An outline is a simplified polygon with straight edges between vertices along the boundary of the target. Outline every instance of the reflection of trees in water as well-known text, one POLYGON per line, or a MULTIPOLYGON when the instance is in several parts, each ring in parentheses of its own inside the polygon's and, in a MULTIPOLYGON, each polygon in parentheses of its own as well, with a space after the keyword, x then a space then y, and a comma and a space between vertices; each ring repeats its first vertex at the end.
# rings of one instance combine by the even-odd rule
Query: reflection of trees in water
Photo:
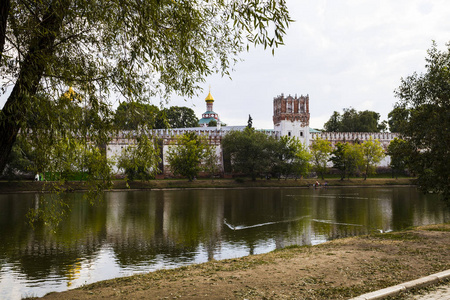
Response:
POLYGON ((340 238, 356 236, 365 234, 369 233, 368 228, 364 226, 352 225, 345 225, 341 224, 329 223, 317 221, 313 221, 311 225, 313 229, 312 230, 316 236, 321 236, 326 241, 340 238))
POLYGON ((49 194, 21 194, 19 198, 13 195, 0 202, 0 250, 1 256, 8 262, 14 263, 16 270, 24 274, 30 279, 41 279, 53 273, 70 279, 79 267, 79 257, 87 259, 92 258, 101 245, 102 236, 101 232, 93 232, 101 215, 95 214, 97 219, 93 218, 94 210, 90 204, 77 201, 78 194, 66 194, 64 201, 69 199, 72 204, 58 223, 46 224, 42 218, 30 225, 29 220, 26 216, 30 209, 34 209, 54 200, 49 194), (75 206, 73 202, 78 202, 75 206))
MULTIPOLYGON (((382 192, 373 193, 374 189, 366 189, 362 188, 358 189, 344 188, 342 189, 337 189, 321 190, 321 193, 316 194, 315 201, 316 218, 320 220, 333 220, 334 225, 353 224, 367 228, 367 230, 388 229, 391 227, 392 213, 391 204, 391 198, 386 198, 382 192)), ((330 238, 344 237, 348 230, 341 226, 337 226, 330 233, 330 238), (339 233, 341 227, 343 231, 339 233)), ((354 231, 358 234, 359 229, 355 228, 350 230, 349 236, 355 235, 351 231, 354 231)), ((361 231, 362 234, 366 231, 361 231)))
POLYGON ((199 197, 199 191, 184 191, 182 192, 161 192, 147 193, 146 195, 154 198, 148 199, 142 199, 142 193, 138 193, 130 199, 121 199, 117 197, 109 199, 109 205, 113 207, 114 216, 108 219, 107 229, 108 227, 107 242, 112 244, 120 264, 125 265, 154 260, 159 254, 167 259, 177 259, 182 256, 185 261, 193 260, 201 245, 205 248, 209 258, 213 260, 213 254, 219 244, 222 225, 220 219, 223 208, 222 199, 213 193, 199 197))

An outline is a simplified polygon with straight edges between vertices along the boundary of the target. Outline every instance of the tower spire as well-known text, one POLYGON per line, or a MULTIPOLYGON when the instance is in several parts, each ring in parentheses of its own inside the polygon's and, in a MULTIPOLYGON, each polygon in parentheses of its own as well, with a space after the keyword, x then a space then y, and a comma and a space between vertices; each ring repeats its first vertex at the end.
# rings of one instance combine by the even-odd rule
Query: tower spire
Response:
POLYGON ((205 101, 208 103, 209 102, 212 102, 210 103, 214 102, 214 99, 211 94, 211 86, 209 86, 209 92, 206 98, 205 97, 205 101))

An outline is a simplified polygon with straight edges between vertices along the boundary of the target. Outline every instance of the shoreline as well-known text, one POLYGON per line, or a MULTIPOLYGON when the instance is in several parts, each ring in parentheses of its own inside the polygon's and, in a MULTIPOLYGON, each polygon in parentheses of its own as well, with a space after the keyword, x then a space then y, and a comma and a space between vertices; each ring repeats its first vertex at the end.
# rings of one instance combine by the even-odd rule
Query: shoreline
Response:
MULTIPOLYGON (((118 299, 162 299, 167 298, 198 299, 347 299, 450 269, 450 223, 423 226, 399 232, 377 233, 361 236, 333 240, 314 246, 293 246, 266 253, 239 258, 214 261, 172 269, 156 271, 143 274, 97 282, 64 292, 46 294, 42 299, 95 299, 99 298, 118 299)), ((407 299, 414 291, 403 291, 396 299, 407 299)))
MULTIPOLYGON (((128 187, 125 180, 114 180, 112 188, 104 191, 112 191, 116 192, 121 191, 152 190, 179 189, 200 189, 255 188, 311 188, 317 179, 300 179, 296 180, 292 179, 284 180, 273 179, 269 180, 261 179, 254 181, 247 179, 238 180, 234 179, 201 179, 190 182, 184 179, 165 179, 163 180, 138 181, 128 182, 128 187)), ((365 180, 361 178, 354 178, 342 180, 333 178, 318 181, 328 183, 326 188, 341 187, 368 187, 391 186, 414 186, 414 178, 369 178, 365 180)), ((0 194, 19 193, 52 192, 51 187, 53 183, 58 184, 58 182, 39 181, 39 182, 22 180, 24 181, 0 181, 0 194)), ((86 182, 74 181, 69 181, 62 185, 69 192, 82 192, 87 191, 86 182)))

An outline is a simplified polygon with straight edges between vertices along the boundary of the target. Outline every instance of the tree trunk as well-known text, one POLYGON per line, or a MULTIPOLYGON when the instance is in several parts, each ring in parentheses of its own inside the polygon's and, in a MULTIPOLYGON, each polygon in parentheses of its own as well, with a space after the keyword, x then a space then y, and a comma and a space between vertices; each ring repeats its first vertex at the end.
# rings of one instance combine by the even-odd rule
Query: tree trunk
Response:
MULTIPOLYGON (((4 108, 0 114, 0 171, 0 175, 1 175, 6 165, 7 160, 13 144, 15 141, 15 137, 17 134, 11 124, 4 124, 3 112, 4 108)), ((3 0, 0 4, 0 61, 3 57, 3 54, 6 37, 7 20, 9 15, 10 5, 10 0, 3 0)))
POLYGON ((15 142, 19 127, 13 120, 9 120, 6 118, 13 119, 9 118, 5 112, 7 108, 5 103, 5 106, 0 114, 0 121, 1 119, 0 128, 0 176, 2 173, 6 166, 9 154, 10 154, 12 147, 15 142))
POLYGON ((55 39, 59 32, 62 22, 62 16, 57 13, 53 6, 50 6, 48 11, 44 16, 40 24, 41 30, 34 32, 40 32, 43 34, 37 35, 31 40, 29 49, 22 64, 17 81, 0 114, 0 174, 4 170, 7 160, 20 128, 26 121, 27 110, 33 109, 32 104, 32 98, 36 93, 46 65, 54 50, 53 47, 55 39))
POLYGON ((6 39, 6 34, 7 22, 9 14, 10 6, 10 0, 2 0, 0 3, 0 61, 3 57, 3 55, 4 47, 6 39))

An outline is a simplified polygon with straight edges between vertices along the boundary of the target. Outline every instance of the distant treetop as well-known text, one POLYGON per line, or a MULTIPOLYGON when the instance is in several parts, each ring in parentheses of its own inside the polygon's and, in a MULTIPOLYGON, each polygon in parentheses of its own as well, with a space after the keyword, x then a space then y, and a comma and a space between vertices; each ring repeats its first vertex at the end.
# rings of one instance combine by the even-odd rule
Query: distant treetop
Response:
POLYGON ((364 111, 358 111, 353 108, 344 108, 342 116, 339 112, 335 111, 328 121, 324 125, 325 131, 330 132, 378 132, 385 131, 387 128, 386 121, 379 122, 380 114, 373 111, 366 110, 364 111))

